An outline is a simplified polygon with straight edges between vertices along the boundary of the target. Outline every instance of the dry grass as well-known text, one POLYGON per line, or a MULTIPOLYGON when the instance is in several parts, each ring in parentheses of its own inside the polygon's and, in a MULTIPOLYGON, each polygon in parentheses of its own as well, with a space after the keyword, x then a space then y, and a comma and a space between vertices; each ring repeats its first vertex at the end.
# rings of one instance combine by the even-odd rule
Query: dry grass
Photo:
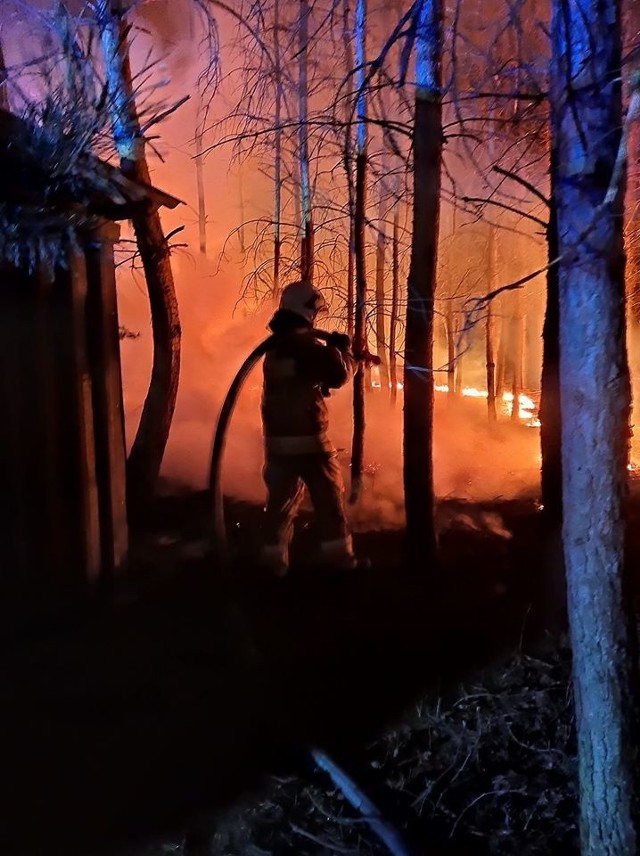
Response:
MULTIPOLYGON (((400 724, 367 748, 366 761, 378 783, 383 779, 391 808, 420 853, 494 854, 498 856, 577 853, 577 800, 572 699, 569 684, 569 653, 563 648, 550 648, 535 657, 521 654, 490 670, 448 698, 424 697, 400 724)), ((213 856, 322 856, 329 854, 368 855, 388 853, 372 834, 362 817, 357 817, 340 793, 319 775, 308 777, 272 778, 266 792, 217 820, 216 832, 206 851, 213 856)))

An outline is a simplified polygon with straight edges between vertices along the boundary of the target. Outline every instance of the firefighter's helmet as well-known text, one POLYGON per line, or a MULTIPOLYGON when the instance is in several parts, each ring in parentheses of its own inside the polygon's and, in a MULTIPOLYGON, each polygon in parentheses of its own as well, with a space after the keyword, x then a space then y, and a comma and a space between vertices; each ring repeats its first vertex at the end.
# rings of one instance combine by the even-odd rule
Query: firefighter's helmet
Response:
POLYGON ((326 311, 327 307, 326 301, 319 290, 315 288, 308 281, 297 281, 289 284, 283 289, 279 306, 280 310, 286 310, 301 316, 312 325, 319 312, 326 311))

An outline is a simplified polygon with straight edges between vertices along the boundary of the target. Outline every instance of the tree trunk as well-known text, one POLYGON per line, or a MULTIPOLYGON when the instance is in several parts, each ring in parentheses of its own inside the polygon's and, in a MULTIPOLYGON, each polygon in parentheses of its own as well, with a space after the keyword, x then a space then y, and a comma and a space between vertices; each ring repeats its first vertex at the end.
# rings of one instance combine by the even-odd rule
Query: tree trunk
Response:
MULTIPOLYGON (((354 195, 352 161, 352 147, 353 143, 352 124, 352 110, 349 99, 345 99, 344 117, 345 129, 345 144, 343 161, 348 191, 348 210, 349 224, 347 254, 346 314, 347 318, 347 333, 353 340, 354 334, 354 320, 355 298, 354 289, 355 267, 354 242, 354 195)), ((345 62, 345 79, 349 79, 354 71, 352 36, 350 20, 350 0, 343 0, 343 35, 345 62)))
POLYGON ((0 108, 6 111, 10 111, 10 105, 7 82, 7 72, 4 54, 1 39, 0 42, 0 108))
POLYGON ((455 381, 456 362, 455 343, 455 328, 452 299, 448 299, 445 317, 446 323, 447 347, 447 381, 449 400, 452 402, 456 392, 455 381))
POLYGON ((310 13, 309 0, 300 0, 298 63, 299 144, 300 199, 301 203, 301 233, 300 262, 301 280, 313 282, 314 254, 314 233, 312 213, 308 132, 308 60, 309 38, 309 19, 310 13))
MULTIPOLYGON (((463 393, 463 367, 464 357, 462 351, 455 359, 455 367, 454 390, 456 398, 461 397, 463 393)), ((457 331, 454 327, 454 336, 457 337, 457 331)))
MULTIPOLYGON (((146 279, 149 298, 153 338, 153 360, 150 384, 143 408, 139 426, 127 463, 127 500, 130 519, 134 523, 145 513, 154 494, 175 407, 179 379, 181 330, 168 243, 163 231, 158 211, 146 202, 133 216, 133 226, 146 279)), ((118 0, 99 0, 96 7, 105 62, 106 83, 111 107, 114 142, 121 162, 122 171, 133 180, 149 184, 150 177, 134 101, 132 78, 127 43, 128 29, 124 22, 122 9, 118 0)))
MULTIPOLYGON (((539 413, 540 423, 541 465, 541 494, 545 519, 552 525, 559 525, 562 520, 562 502, 561 415, 559 377, 559 319, 558 266, 553 264, 547 271, 547 299, 543 330, 543 357, 541 379, 541 396, 539 413)), ((549 261, 556 260, 558 253, 558 246, 555 197, 556 193, 555 165, 553 153, 551 159, 551 192, 547 240, 549 261)))
POLYGON ((397 400, 398 385, 397 364, 397 329, 399 313, 399 203, 396 199, 394 207, 392 245, 392 288, 389 333, 389 350, 390 396, 391 402, 395 407, 397 400))
MULTIPOLYGON (((354 222, 355 284, 356 288, 354 334, 354 352, 363 354, 367 348, 365 318, 367 288, 366 279, 365 237, 364 233, 366 200, 366 152, 358 152, 356 160, 356 190, 354 222)), ((364 455, 365 420, 365 395, 366 373, 361 362, 354 378, 353 401, 353 432, 351 462, 351 480, 350 503, 357 502, 361 493, 364 455)))
POLYGON ((503 399, 505 376, 506 344, 505 317, 500 317, 500 334, 498 347, 496 365, 496 400, 500 403, 503 399))
POLYGON ((389 388, 389 374, 386 343, 385 326, 385 290, 384 285, 387 236, 386 238, 384 202, 382 198, 382 186, 380 186, 380 192, 377 241, 376 246, 376 354, 380 360, 379 373, 381 391, 386 398, 389 388))
POLYGON ((195 161, 197 192, 198 210, 199 238, 199 246, 200 254, 206 257, 207 253, 207 233, 206 210, 206 204, 204 180, 204 167, 202 153, 202 139, 203 133, 202 124, 196 128, 195 135, 195 161))
POLYGON ((512 318, 512 360, 513 364, 512 383, 512 402, 511 419, 514 423, 518 423, 520 407, 519 401, 522 390, 523 344, 523 318, 521 310, 521 295, 517 291, 514 296, 514 306, 512 318))
POLYGON ((346 298, 347 320, 347 333, 353 339, 354 335, 355 299, 355 276, 354 225, 353 216, 350 215, 348 244, 347 273, 347 293, 346 298))
MULTIPOLYGON (((493 335, 494 331, 493 312, 493 303, 489 301, 487 307, 487 312, 485 326, 485 352, 487 395, 487 413, 490 426, 495 424, 497 420, 496 401, 495 366, 495 359, 493 335)), ((495 228, 490 225, 488 236, 488 294, 495 288, 496 274, 496 251, 495 228)))
MULTIPOLYGON (((366 12, 365 0, 357 0, 355 34, 356 56, 356 82, 358 89, 357 106, 355 203, 354 218, 355 291, 354 348, 356 354, 364 354, 367 350, 366 319, 366 299, 367 295, 365 243, 366 182, 367 162, 366 103, 364 79, 365 66, 366 12)), ((353 437, 352 442, 350 503, 357 503, 362 490, 362 478, 364 455, 365 423, 365 389, 369 385, 365 366, 361 362, 354 378, 353 405, 353 437)))
POLYGON ((562 414, 563 538, 573 670, 580 794, 581 856, 631 856, 638 852, 636 799, 637 735, 635 628, 624 581, 624 536, 623 498, 626 490, 630 394, 625 342, 622 187, 609 188, 616 193, 605 195, 612 179, 621 129, 621 56, 619 3, 614 0, 591 0, 580 5, 553 0, 551 99, 552 145, 557 153, 556 189, 559 261, 560 390, 562 414), (575 86, 567 90, 567 81, 575 81, 575 86))
POLYGON ((424 568, 435 560, 436 544, 434 513, 433 460, 432 456, 434 399, 433 376, 433 324, 437 261, 442 148, 441 75, 442 36, 441 22, 442 10, 440 0, 427 0, 417 9, 416 46, 416 75, 417 81, 413 135, 413 225, 406 319, 404 382, 403 441, 403 473, 406 513, 407 556, 410 566, 424 568))
POLYGON ((272 298, 274 303, 278 302, 280 293, 281 239, 282 193, 282 109, 283 92, 279 34, 280 28, 280 0, 274 0, 273 46, 275 67, 274 71, 275 85, 274 134, 274 211, 273 234, 273 267, 272 298))

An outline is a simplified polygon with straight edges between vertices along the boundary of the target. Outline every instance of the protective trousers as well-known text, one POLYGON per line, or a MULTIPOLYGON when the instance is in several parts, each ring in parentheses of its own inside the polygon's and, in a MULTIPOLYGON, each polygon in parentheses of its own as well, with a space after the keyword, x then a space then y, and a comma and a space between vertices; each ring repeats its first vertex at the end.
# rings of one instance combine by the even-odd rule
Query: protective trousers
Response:
POLYGON ((320 561, 331 566, 350 568, 356 564, 344 509, 344 485, 335 452, 298 455, 280 455, 268 454, 263 474, 268 493, 265 519, 265 538, 262 554, 263 563, 277 573, 286 573, 289 563, 289 548, 293 535, 294 521, 303 498, 305 486, 308 490, 315 513, 315 517, 320 539, 320 561))

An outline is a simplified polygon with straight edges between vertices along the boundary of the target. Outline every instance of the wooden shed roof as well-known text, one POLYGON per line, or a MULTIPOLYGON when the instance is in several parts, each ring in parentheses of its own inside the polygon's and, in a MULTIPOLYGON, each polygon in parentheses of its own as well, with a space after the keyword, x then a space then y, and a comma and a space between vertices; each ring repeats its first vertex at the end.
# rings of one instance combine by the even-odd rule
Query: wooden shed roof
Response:
POLYGON ((46 203, 61 208, 75 204, 84 205, 92 213, 115 220, 130 218, 137 205, 149 201, 156 207, 176 208, 182 201, 150 185, 131 180, 118 168, 94 156, 84 155, 75 158, 69 173, 69 181, 64 181, 58 176, 52 178, 50 164, 38 158, 37 151, 39 130, 23 119, 0 108, 0 201, 22 204, 46 203))

